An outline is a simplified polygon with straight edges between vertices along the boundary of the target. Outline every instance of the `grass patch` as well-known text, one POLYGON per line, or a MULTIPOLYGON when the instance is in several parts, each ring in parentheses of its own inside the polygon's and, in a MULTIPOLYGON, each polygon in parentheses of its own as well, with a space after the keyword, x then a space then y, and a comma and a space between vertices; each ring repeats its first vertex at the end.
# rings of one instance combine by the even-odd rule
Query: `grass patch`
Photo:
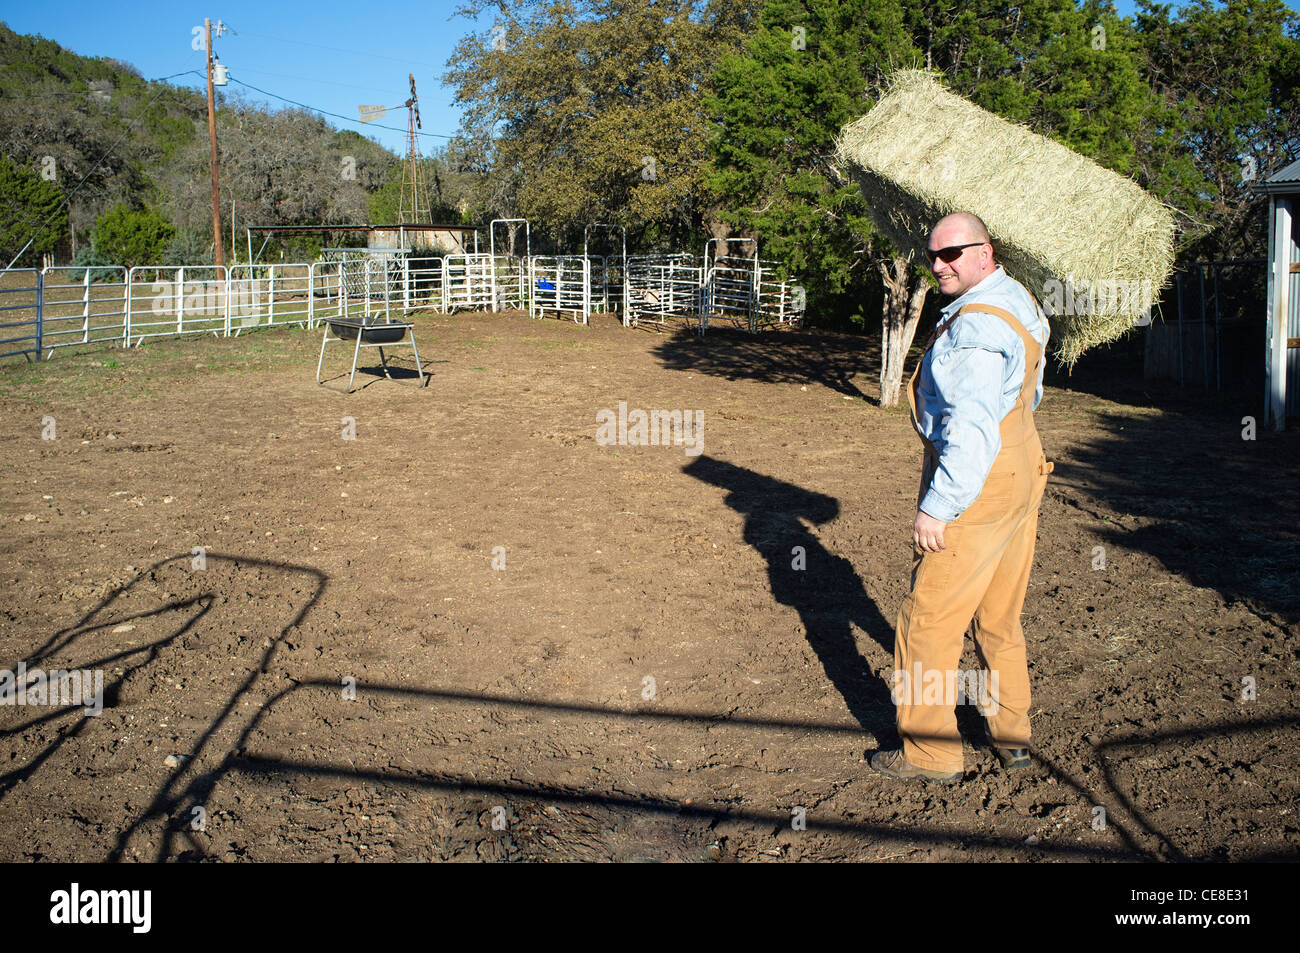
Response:
POLYGON ((36 363, 16 362, 0 368, 0 396, 38 405, 75 401, 92 396, 105 396, 128 392, 133 396, 149 397, 158 394, 148 382, 209 374, 234 373, 272 369, 301 363, 316 347, 315 332, 305 335, 295 328, 269 328, 260 333, 220 339, 205 335, 182 338, 161 338, 130 348, 104 344, 59 350, 51 360, 36 363))

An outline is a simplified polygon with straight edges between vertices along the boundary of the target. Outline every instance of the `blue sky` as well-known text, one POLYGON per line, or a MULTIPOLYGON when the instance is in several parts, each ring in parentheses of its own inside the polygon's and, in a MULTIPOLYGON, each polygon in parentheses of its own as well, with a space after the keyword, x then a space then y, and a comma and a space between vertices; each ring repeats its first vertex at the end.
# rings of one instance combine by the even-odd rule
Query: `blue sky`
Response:
MULTIPOLYGON (((149 79, 204 68, 204 52, 191 49, 192 30, 208 16, 214 25, 214 49, 232 77, 279 96, 355 119, 358 104, 401 105, 409 95, 408 73, 415 73, 424 133, 450 135, 456 132, 460 117, 451 104, 451 91, 440 83, 446 63, 460 37, 481 28, 463 17, 449 20, 459 0, 388 0, 372 3, 319 0, 300 2, 225 0, 199 5, 153 0, 133 0, 125 4, 71 0, 24 2, 0 1, 0 19, 16 32, 41 35, 80 55, 113 57, 131 64, 149 79), (219 18, 230 30, 216 40, 215 24, 219 18)), ((327 117, 333 125, 369 135, 400 154, 405 148, 406 110, 401 107, 377 123, 400 128, 399 132, 327 117)), ((255 101, 285 104, 230 82, 225 91, 239 91, 255 101)), ((177 84, 204 88, 199 76, 175 78, 177 84)), ((425 150, 445 140, 429 135, 422 140, 425 150)))
MULTIPOLYGON (((192 50, 193 28, 202 25, 204 16, 223 21, 231 31, 213 42, 219 59, 229 68, 231 77, 284 98, 354 119, 360 104, 400 105, 408 96, 407 72, 415 72, 426 150, 458 130, 459 116, 451 101, 451 91, 440 83, 446 62, 460 37, 471 31, 491 29, 490 15, 480 24, 452 16, 459 0, 386 0, 372 3, 332 0, 300 2, 221 0, 206 8, 164 0, 132 0, 127 4, 72 0, 0 1, 0 17, 16 32, 41 35, 81 55, 114 57, 132 64, 148 79, 204 68, 203 48, 192 50)), ((369 125, 326 116, 338 128, 349 128, 371 136, 399 154, 405 150, 406 110, 400 109, 369 125)), ((284 103, 231 82, 226 91, 239 91, 256 101, 280 105, 284 103)), ((1118 10, 1131 16, 1134 0, 1118 0, 1118 10)), ((203 82, 195 75, 173 81, 201 88, 203 82)))

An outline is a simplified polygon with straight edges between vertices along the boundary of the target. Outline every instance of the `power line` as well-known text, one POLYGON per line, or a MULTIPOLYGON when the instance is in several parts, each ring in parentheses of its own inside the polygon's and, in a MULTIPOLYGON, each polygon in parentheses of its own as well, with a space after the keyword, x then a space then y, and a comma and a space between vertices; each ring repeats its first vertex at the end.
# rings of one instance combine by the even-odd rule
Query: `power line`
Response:
MULTIPOLYGON (((407 133, 407 129, 371 123, 362 124, 358 119, 320 109, 279 95, 241 81, 232 75, 228 77, 229 81, 271 97, 297 106, 301 108, 345 121, 374 128, 385 129, 398 132, 407 133)), ((451 140, 455 138, 451 135, 431 133, 416 132, 417 136, 433 137, 451 140)))

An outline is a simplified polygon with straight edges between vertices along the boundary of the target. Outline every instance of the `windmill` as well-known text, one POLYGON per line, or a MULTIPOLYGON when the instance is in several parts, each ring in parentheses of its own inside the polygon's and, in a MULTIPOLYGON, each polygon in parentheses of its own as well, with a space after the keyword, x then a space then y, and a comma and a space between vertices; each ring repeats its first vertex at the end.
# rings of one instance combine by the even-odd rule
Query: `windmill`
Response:
POLYGON ((403 174, 399 204, 399 224, 428 224, 430 212, 422 164, 417 139, 417 131, 421 126, 416 89, 413 72, 409 76, 411 96, 404 104, 408 109, 407 159, 403 174))

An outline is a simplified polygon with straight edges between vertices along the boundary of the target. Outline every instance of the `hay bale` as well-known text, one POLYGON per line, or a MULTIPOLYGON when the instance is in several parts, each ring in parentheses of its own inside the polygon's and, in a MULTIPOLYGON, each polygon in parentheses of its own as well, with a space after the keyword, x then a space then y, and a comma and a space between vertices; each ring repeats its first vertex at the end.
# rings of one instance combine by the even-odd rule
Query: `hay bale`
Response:
POLYGON ((1003 119, 944 89, 933 72, 903 69, 892 76, 886 93, 868 114, 842 128, 836 157, 860 185, 878 229, 902 251, 921 260, 930 229, 940 217, 958 210, 972 211, 985 221, 992 236, 996 260, 1038 297, 1051 317, 1053 351, 1060 362, 1070 368, 1088 348, 1119 338, 1153 307, 1172 270, 1175 223, 1170 211, 1135 183, 1022 126, 1003 119))

